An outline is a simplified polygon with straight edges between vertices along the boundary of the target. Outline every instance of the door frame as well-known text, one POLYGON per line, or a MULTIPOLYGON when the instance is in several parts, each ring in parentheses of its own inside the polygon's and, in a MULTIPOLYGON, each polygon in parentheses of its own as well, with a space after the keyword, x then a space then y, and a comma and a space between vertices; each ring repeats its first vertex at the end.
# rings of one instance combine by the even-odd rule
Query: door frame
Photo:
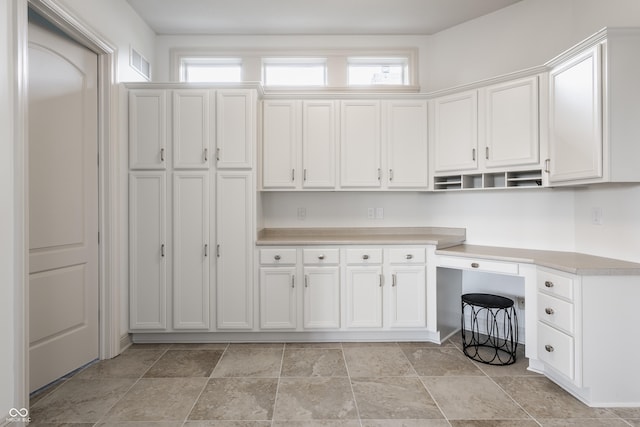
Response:
POLYGON ((16 127, 14 169, 15 179, 17 240, 16 265, 22 273, 21 279, 15 282, 17 336, 15 350, 16 371, 15 398, 23 403, 23 407, 28 407, 29 397, 29 252, 28 129, 28 8, 33 9, 78 43, 97 54, 98 58, 98 150, 99 162, 98 173, 99 227, 98 272, 99 300, 99 359, 112 358, 120 353, 120 300, 119 271, 121 224, 119 209, 118 149, 117 144, 118 129, 117 112, 118 87, 115 83, 116 48, 97 34, 94 30, 62 7, 54 0, 17 0, 14 12, 15 26, 15 49, 14 53, 16 77, 15 123, 16 127))

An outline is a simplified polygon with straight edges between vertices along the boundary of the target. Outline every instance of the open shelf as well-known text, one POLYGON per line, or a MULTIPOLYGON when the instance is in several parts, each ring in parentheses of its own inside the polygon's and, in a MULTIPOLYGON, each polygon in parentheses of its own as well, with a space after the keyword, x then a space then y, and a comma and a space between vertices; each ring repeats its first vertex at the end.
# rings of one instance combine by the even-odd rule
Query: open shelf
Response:
POLYGON ((488 189, 497 189, 527 187, 543 187, 543 178, 541 169, 535 170, 513 171, 478 173, 438 176, 434 177, 434 190, 438 191, 457 190, 488 189))

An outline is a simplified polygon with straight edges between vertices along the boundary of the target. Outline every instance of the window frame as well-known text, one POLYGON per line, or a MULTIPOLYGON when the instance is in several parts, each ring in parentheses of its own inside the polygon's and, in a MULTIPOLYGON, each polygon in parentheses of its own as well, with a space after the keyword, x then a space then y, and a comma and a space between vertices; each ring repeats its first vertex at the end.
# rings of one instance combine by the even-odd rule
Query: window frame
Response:
POLYGON ((242 58, 236 57, 222 57, 218 56, 214 57, 192 57, 189 56, 181 58, 178 71, 179 75, 179 81, 186 83, 210 83, 214 84, 221 83, 227 84, 228 83, 243 83, 243 67, 242 58), (189 65, 206 67, 207 66, 216 66, 225 67, 239 66, 240 75, 238 81, 197 81, 191 82, 187 81, 187 68, 189 65))

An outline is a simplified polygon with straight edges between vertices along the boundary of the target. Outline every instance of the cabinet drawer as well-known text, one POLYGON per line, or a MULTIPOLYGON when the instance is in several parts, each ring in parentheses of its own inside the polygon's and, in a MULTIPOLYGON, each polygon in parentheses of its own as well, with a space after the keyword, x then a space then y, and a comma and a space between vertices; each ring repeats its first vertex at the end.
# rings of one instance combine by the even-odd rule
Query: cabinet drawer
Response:
POLYGON ((347 264, 381 264, 383 258, 382 253, 382 249, 378 248, 354 248, 352 249, 347 249, 346 254, 347 264))
POLYGON ((295 265, 297 261, 297 253, 296 249, 290 248, 286 249, 260 249, 260 265, 295 265))
POLYGON ((544 292, 564 298, 572 301, 574 297, 574 282, 573 278, 557 274, 552 273, 548 271, 538 269, 537 275, 538 289, 544 292))
POLYGON ((391 248, 389 252, 390 263, 395 264, 424 264, 426 261, 426 252, 424 248, 391 248))
POLYGON ((476 271, 488 272, 517 275, 519 271, 519 267, 517 263, 496 261, 484 259, 458 257, 440 256, 438 262, 438 266, 459 269, 478 270, 476 271))
POLYGON ((333 264, 339 264, 339 249, 325 249, 319 248, 317 249, 303 249, 303 261, 305 265, 333 264))
POLYGON ((575 380, 574 369, 575 358, 574 353, 574 338, 564 333, 541 322, 538 322, 538 358, 572 380, 575 380))
POLYGON ((538 293, 537 309, 538 311, 538 319, 544 322, 561 329, 571 334, 574 334, 574 309, 573 304, 543 293, 538 293))

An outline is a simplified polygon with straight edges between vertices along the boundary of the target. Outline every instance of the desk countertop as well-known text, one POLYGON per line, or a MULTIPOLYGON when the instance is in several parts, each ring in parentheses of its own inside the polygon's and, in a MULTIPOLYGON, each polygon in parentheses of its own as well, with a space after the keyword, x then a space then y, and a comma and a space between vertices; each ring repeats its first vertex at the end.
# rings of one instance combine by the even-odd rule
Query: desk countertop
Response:
POLYGON ((443 255, 487 259, 503 261, 533 264, 579 275, 640 275, 640 264, 614 259, 572 252, 521 249, 517 248, 485 246, 463 244, 435 250, 437 255, 443 255))
POLYGON ((256 244, 260 246, 289 245, 401 245, 434 245, 438 248, 445 248, 451 246, 458 245, 464 241, 466 236, 466 230, 462 228, 422 227, 381 227, 359 228, 278 228, 264 229, 259 232, 256 244))

